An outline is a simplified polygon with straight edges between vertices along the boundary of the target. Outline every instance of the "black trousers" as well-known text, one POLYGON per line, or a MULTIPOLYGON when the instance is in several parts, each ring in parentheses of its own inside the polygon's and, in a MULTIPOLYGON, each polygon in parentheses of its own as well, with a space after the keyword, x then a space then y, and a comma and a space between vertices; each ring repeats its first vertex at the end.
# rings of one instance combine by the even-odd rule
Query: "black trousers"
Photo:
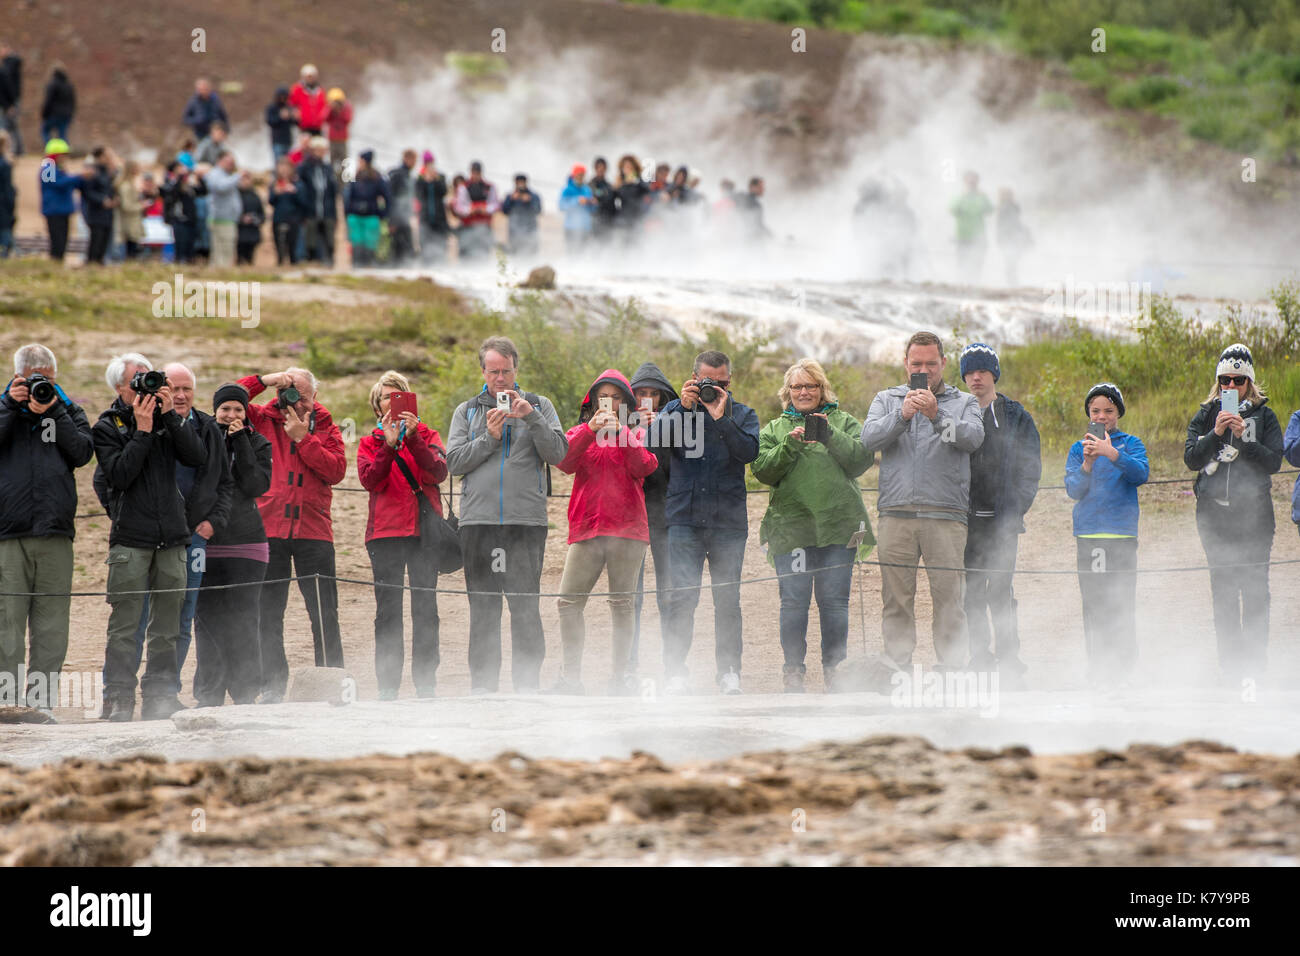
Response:
POLYGON ((237 264, 252 264, 256 248, 261 239, 247 242, 241 241, 237 242, 236 247, 236 260, 237 264))
POLYGON ((103 265, 111 237, 112 227, 110 223, 105 225, 89 225, 89 238, 87 256, 87 261, 103 265))
MULTIPOLYGON (((411 588, 436 588, 438 575, 436 563, 421 547, 420 537, 382 537, 366 543, 376 584, 375 663, 379 690, 396 692, 400 686, 404 663, 403 620, 404 586, 408 578, 411 588)), ((436 685, 436 672, 440 662, 437 596, 434 591, 411 590, 412 639, 412 676, 418 694, 431 695, 436 685)))
POLYGON ((69 215, 50 215, 46 217, 50 246, 50 257, 55 260, 62 260, 66 253, 69 231, 69 215))
MULTIPOLYGON (((335 548, 331 541, 269 538, 270 559, 266 572, 267 581, 291 576, 291 571, 301 579, 297 582, 311 620, 316 666, 343 667, 343 656, 338 619, 337 585, 335 579, 335 548), (323 575, 319 580, 308 576, 314 574, 323 575), (317 587, 321 598, 317 603, 317 587)), ((263 691, 282 697, 287 688, 289 671, 284 648, 283 624, 288 595, 288 581, 264 584, 261 592, 259 629, 262 664, 263 691)))
POLYGON ((391 233, 391 242, 389 254, 389 261, 395 264, 400 264, 414 257, 414 245, 413 232, 409 221, 393 222, 391 233))
POLYGON ((273 225, 277 258, 277 265, 292 264, 297 264, 297 244, 300 227, 297 223, 280 222, 273 225))
POLYGON ((238 558, 216 558, 208 560, 197 600, 194 623, 197 661, 193 688, 196 701, 207 706, 223 704, 227 693, 236 705, 253 703, 262 687, 261 649, 259 642, 260 594, 268 565, 263 562, 238 558), (216 590, 216 585, 247 585, 216 590))
MULTIPOLYGON (((1270 617, 1269 562, 1273 538, 1271 515, 1260 514, 1260 509, 1220 506, 1212 501, 1198 500, 1197 529, 1206 554, 1209 571, 1219 664, 1224 676, 1233 679, 1262 676, 1266 666, 1270 617), (1256 567, 1240 567, 1251 564, 1263 565, 1256 567)), ((1272 508, 1272 502, 1266 498, 1260 502, 1261 508, 1272 508)))
POLYGON ((1096 681, 1120 680, 1127 675, 1137 658, 1136 625, 1137 538, 1093 538, 1077 537, 1077 566, 1082 601, 1084 630, 1089 666, 1089 679, 1096 681))
POLYGON ((332 218, 328 219, 309 218, 301 225, 304 232, 305 251, 307 261, 323 261, 332 267, 334 256, 334 244, 336 220, 332 218))
POLYGON ((1014 595, 1013 574, 1017 557, 1018 533, 998 526, 995 519, 971 516, 969 520, 965 551, 966 585, 964 602, 969 634, 971 662, 974 667, 986 670, 995 664, 1005 669, 1024 670, 1019 658, 1017 603, 1014 595))
POLYGON ((191 222, 177 222, 172 224, 174 251, 174 261, 178 263, 193 262, 197 233, 197 229, 195 224, 191 222))
POLYGON ((512 649, 512 680, 515 691, 533 691, 539 688, 541 667, 545 654, 545 641, 539 610, 539 590, 547 526, 499 525, 460 525, 460 531, 467 591, 492 593, 470 594, 469 664, 472 689, 498 691, 501 662, 501 616, 503 591, 517 595, 509 597, 512 649))
POLYGON ((671 604, 669 560, 668 527, 649 524, 649 549, 638 574, 634 610, 634 630, 628 665, 629 673, 635 673, 639 662, 639 641, 641 630, 641 617, 644 600, 644 574, 647 560, 653 559, 657 605, 659 612, 661 635, 668 625, 671 604))

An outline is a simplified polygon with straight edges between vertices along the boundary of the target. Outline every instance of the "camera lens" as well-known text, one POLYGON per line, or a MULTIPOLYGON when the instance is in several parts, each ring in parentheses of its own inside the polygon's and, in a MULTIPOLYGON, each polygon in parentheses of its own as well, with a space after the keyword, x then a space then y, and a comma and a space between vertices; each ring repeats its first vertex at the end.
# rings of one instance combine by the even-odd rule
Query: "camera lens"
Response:
POLYGON ((699 393, 701 400, 706 404, 711 404, 716 400, 718 393, 716 387, 710 384, 705 384, 700 386, 699 393))
POLYGON ((297 403, 301 397, 300 392, 293 386, 289 386, 280 391, 279 395, 281 403, 287 405, 297 403))
POLYGON ((29 390, 29 400, 38 404, 47 404, 53 401, 57 394, 54 385, 43 376, 34 375, 28 380, 29 390))

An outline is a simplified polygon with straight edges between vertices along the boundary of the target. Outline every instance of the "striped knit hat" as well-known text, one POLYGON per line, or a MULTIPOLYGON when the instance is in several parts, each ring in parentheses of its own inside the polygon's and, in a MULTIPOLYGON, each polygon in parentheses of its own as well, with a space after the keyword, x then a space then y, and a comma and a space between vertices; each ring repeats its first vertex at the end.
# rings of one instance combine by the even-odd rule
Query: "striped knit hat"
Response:
POLYGON ((1098 396, 1104 396, 1110 399, 1115 405, 1118 411, 1118 417, 1122 417, 1125 413, 1125 405, 1121 391, 1117 385, 1107 382, 1095 384, 1089 391, 1085 398, 1084 410, 1087 414, 1091 401, 1098 396))
POLYGON ((986 370, 992 372, 995 384, 1000 377, 1000 364, 996 351, 991 347, 983 343, 975 342, 965 347, 961 352, 959 358, 960 375, 963 380, 969 371, 976 370, 986 370))
POLYGON ((1254 383, 1255 373, 1252 356, 1248 347, 1241 343, 1235 343, 1224 350, 1220 357, 1215 376, 1230 375, 1245 375, 1254 383))

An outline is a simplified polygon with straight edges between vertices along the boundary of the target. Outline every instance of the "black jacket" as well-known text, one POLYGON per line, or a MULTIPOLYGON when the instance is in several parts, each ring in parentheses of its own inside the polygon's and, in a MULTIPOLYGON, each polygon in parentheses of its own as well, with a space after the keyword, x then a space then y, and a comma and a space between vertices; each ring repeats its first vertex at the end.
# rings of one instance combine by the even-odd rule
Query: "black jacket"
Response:
POLYGON ((241 217, 237 229, 237 242, 245 244, 257 244, 261 238, 261 227, 265 220, 265 211, 263 203, 256 189, 240 189, 241 207, 241 217), (242 216, 251 216, 252 222, 246 222, 242 216))
POLYGON ((420 221, 434 233, 448 233, 450 230, 446 212, 445 202, 448 190, 447 182, 441 174, 436 174, 433 180, 416 179, 414 185, 414 196, 420 204, 420 221))
POLYGON ((223 445, 222 454, 232 477, 232 492, 229 515, 223 527, 217 529, 209 544, 228 545, 264 542, 267 538, 257 502, 270 488, 272 468, 272 447, 270 441, 259 433, 246 426, 233 436, 222 435, 223 445))
POLYGON ((3 75, 3 79, 0 83, 4 89, 4 95, 8 96, 9 100, 0 99, 0 108, 7 108, 16 104, 21 100, 22 90, 22 60, 19 55, 10 53, 0 61, 0 75, 3 75))
POLYGON ((60 399, 42 415, 37 416, 11 398, 7 391, 0 400, 0 540, 53 535, 75 538, 74 518, 77 502, 74 469, 88 463, 93 452, 91 429, 84 411, 74 403, 60 399), (46 419, 53 422, 54 442, 45 441, 47 430, 46 419))
POLYGON ((103 166, 96 164, 94 175, 81 177, 82 213, 87 226, 112 226, 113 218, 113 209, 105 206, 105 202, 113 198, 114 194, 111 177, 103 166))
POLYGON ((990 443, 986 426, 986 441, 970 457, 970 467, 974 484, 977 469, 993 470, 995 521, 1000 528, 1020 534, 1025 532, 1024 517, 1035 499, 1041 477, 1042 466, 1039 434, 1033 419, 1021 404, 998 392, 992 407, 999 424, 999 439, 990 443), (983 453, 986 449, 999 451, 996 460, 983 453))
POLYGON ((292 108, 288 102, 288 90, 284 89, 283 99, 277 90, 277 97, 265 108, 265 121, 271 131, 271 144, 286 147, 292 146, 292 135, 295 124, 292 108), (282 117, 279 112, 283 109, 288 109, 289 117, 282 117))
POLYGON ((595 224, 607 226, 612 224, 617 212, 617 195, 609 181, 605 177, 597 176, 592 178, 588 184, 597 203, 595 224))
POLYGON ((1219 398, 1201 405, 1189 424, 1183 460, 1189 469, 1199 471, 1194 486, 1198 514, 1214 506, 1214 500, 1227 500, 1232 508, 1248 509, 1252 514, 1254 527, 1242 528, 1244 535, 1254 531, 1272 532, 1275 526, 1271 478, 1281 467, 1283 446, 1282 430, 1275 414, 1267 405, 1267 399, 1257 405, 1241 410, 1248 427, 1254 422, 1254 441, 1246 441, 1249 431, 1239 438, 1227 429, 1222 438, 1214 434, 1213 427, 1222 405, 1219 398), (1229 445, 1238 449, 1238 455, 1234 461, 1219 461, 1212 475, 1205 468, 1219 458, 1222 450, 1229 445))
MULTIPOLYGON (((655 471, 646 477, 643 483, 649 525, 660 529, 666 528, 665 508, 671 456, 670 449, 657 447, 652 441, 648 446, 659 462, 655 471)), ((679 396, 656 364, 647 362, 640 365, 629 382, 633 390, 644 387, 655 388, 661 392, 660 411, 679 396)))
POLYGON ((213 525, 214 533, 219 532, 228 520, 234 485, 224 453, 224 431, 211 416, 194 408, 192 426, 196 425, 203 440, 206 462, 196 470, 193 486, 186 500, 186 518, 192 532, 204 520, 213 525))
POLYGON ((328 164, 312 157, 303 161, 297 169, 300 201, 304 211, 304 218, 337 219, 337 193, 333 171, 328 164), (317 171, 322 172, 318 189, 317 171))
POLYGON ((206 184, 200 176, 196 185, 190 185, 185 178, 168 179, 161 185, 160 192, 164 205, 164 219, 167 224, 188 223, 197 223, 198 219, 195 198, 207 194, 206 184))
POLYGON ((16 218, 16 191, 13 185, 12 174, 13 167, 7 160, 0 156, 0 229, 12 229, 16 218))
POLYGON ((119 397, 100 417, 91 431, 97 458, 96 488, 112 519, 109 546, 157 549, 188 545, 191 537, 185 502, 176 483, 175 468, 177 462, 200 469, 207 461, 203 440, 196 429, 187 425, 174 411, 156 417, 153 432, 141 432, 136 429, 132 409, 119 397))
POLYGON ((62 70, 55 70, 45 89, 45 96, 41 112, 41 120, 60 119, 70 119, 75 115, 76 101, 75 89, 62 70))

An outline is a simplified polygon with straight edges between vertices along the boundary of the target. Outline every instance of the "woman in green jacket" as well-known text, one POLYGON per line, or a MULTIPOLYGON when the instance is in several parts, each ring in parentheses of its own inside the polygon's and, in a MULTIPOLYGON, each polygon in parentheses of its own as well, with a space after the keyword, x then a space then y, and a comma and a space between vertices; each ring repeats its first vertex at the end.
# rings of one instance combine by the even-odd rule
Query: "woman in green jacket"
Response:
POLYGON ((854 559, 867 557, 875 541, 856 478, 869 468, 875 457, 860 444, 861 423, 840 408, 820 363, 805 357, 787 369, 778 396, 785 411, 761 430, 758 456, 751 466, 757 480, 773 487, 760 530, 760 541, 767 546, 769 560, 780 574, 780 636, 784 656, 783 679, 786 693, 803 692, 807 635, 811 596, 816 593, 821 627, 823 672, 826 691, 834 690, 834 671, 847 654, 848 610, 854 559))

